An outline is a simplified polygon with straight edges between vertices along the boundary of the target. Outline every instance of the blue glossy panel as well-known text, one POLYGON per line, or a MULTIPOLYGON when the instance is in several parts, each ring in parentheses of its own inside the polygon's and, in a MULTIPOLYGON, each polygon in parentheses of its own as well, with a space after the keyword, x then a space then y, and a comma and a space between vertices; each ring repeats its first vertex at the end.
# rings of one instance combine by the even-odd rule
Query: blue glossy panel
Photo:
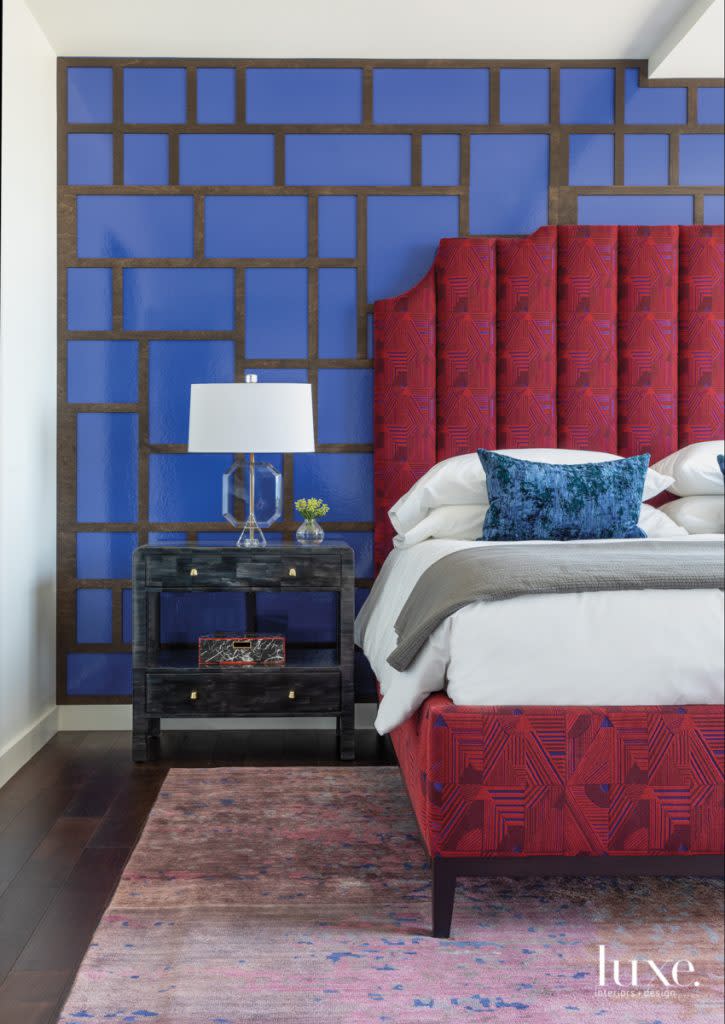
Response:
POLYGON ((67 271, 67 311, 68 329, 72 331, 99 330, 110 330, 112 326, 112 277, 111 270, 106 268, 72 268, 67 271))
POLYGON ((167 124, 186 122, 186 70, 182 68, 125 68, 123 78, 124 122, 139 124, 152 123, 167 124))
POLYGON ((138 416, 134 413, 77 413, 77 460, 76 483, 77 522, 134 522, 138 515, 138 416))
POLYGON ((236 102, 235 93, 236 71, 232 68, 198 68, 196 73, 197 93, 197 120, 199 124, 220 123, 233 123, 236 118, 236 102))
POLYGON ((305 383, 309 380, 307 370, 300 368, 261 368, 249 367, 247 372, 257 374, 259 383, 305 383))
MULTIPOLYGON (((239 530, 231 530, 228 528, 225 532, 219 531, 198 532, 196 543, 201 545, 231 547, 235 547, 239 534, 239 530)), ((272 542, 269 535, 265 534, 268 544, 272 542)))
POLYGON ((128 185, 168 185, 169 140, 167 134, 141 134, 125 133, 123 139, 124 165, 124 183, 128 185))
POLYGON ((472 234, 528 234, 548 222, 549 147, 549 138, 545 135, 480 135, 471 137, 471 153, 469 229, 472 234))
POLYGON ((362 115, 362 72, 358 69, 339 69, 249 68, 246 74, 246 95, 247 119, 249 123, 320 124, 360 123, 362 115))
POLYGON ((672 195, 653 196, 649 195, 605 196, 580 196, 578 200, 578 223, 596 225, 601 224, 656 225, 689 224, 693 223, 693 200, 692 196, 672 195))
POLYGON ((680 185, 722 185, 725 181, 725 148, 723 135, 695 135, 683 134, 680 138, 680 185))
POLYGON ((625 124, 670 124, 687 123, 687 89, 682 87, 664 88, 656 86, 639 87, 639 71, 635 68, 626 68, 625 73, 625 124))
POLYGON ((123 294, 124 330, 232 330, 234 326, 234 271, 229 268, 129 268, 123 270, 123 294))
POLYGON ((319 444, 364 444, 373 442, 373 371, 369 369, 320 369, 318 373, 318 395, 317 440, 319 444))
POLYGON ((241 636, 247 628, 245 598, 243 593, 216 592, 176 594, 168 591, 161 594, 160 637, 162 644, 196 644, 200 636, 218 632, 241 636))
POLYGON ((712 195, 710 196, 704 196, 704 223, 709 225, 725 223, 725 198, 721 195, 712 195))
POLYGON ((700 124, 723 124, 725 120, 725 87, 705 87, 698 89, 697 110, 697 119, 700 124))
POLYGON ((215 383, 234 382, 234 341, 150 341, 149 351, 149 439, 152 444, 186 444, 188 440, 190 389, 192 383, 215 383))
POLYGON ((131 645, 133 636, 132 590, 125 588, 122 592, 122 643, 131 645))
POLYGON ((324 185, 341 186, 374 185, 409 185, 411 180, 411 138, 406 135, 338 135, 291 134, 286 137, 285 177, 288 185, 324 185))
POLYGON ((631 134, 624 137, 624 185, 667 185, 669 180, 669 135, 641 134, 635 135, 631 134))
POLYGON ((373 515, 372 454, 347 453, 341 454, 314 453, 310 454, 299 454, 294 457, 294 499, 313 496, 324 498, 332 508, 328 519, 334 522, 372 521, 373 515))
POLYGON ((318 353, 320 358, 355 358, 357 354, 357 273, 355 269, 337 268, 321 268, 318 275, 318 353))
POLYGON ((113 597, 111 589, 79 589, 76 593, 76 643, 111 643, 113 638, 112 619, 112 611, 113 597))
POLYGON ((489 116, 489 73, 487 69, 449 69, 383 68, 373 70, 373 119, 375 123, 392 124, 407 124, 424 123, 433 124, 456 123, 486 124, 489 116))
POLYGON ((72 67, 67 69, 67 89, 68 121, 72 123, 110 123, 113 119, 113 99, 112 69, 108 68, 82 67, 72 67))
POLYGON ((79 257, 103 258, 107 257, 116 258, 134 257, 145 258, 187 258, 193 256, 193 196, 100 196, 94 195, 77 197, 77 239, 79 257))
POLYGON ((129 579, 131 575, 132 554, 138 543, 137 533, 113 532, 79 532, 76 537, 76 578, 81 579, 129 579))
POLYGON ((137 343, 133 341, 115 341, 69 341, 67 347, 67 400, 72 403, 132 403, 137 401, 138 395, 137 371, 138 367, 137 343))
POLYGON ((149 457, 149 517, 152 522, 202 522, 223 521, 221 508, 222 498, 222 476, 233 462, 230 454, 165 454, 151 453, 149 457))
POLYGON ((460 180, 460 139, 458 135, 422 135, 422 185, 458 185, 460 180))
POLYGON ((372 314, 367 314, 367 355, 371 360, 374 356, 374 319, 372 314))
POLYGON ((569 140, 569 185, 612 185, 614 180, 614 136, 606 134, 571 134, 569 140))
POLYGON ((357 201, 354 196, 320 196, 318 200, 318 253, 321 258, 355 258, 357 249, 356 240, 357 233, 356 229, 357 201))
POLYGON ((264 258, 304 258, 307 254, 307 198, 303 196, 215 196, 205 198, 205 253, 207 257, 264 258))
POLYGON ((560 119, 563 124, 609 124, 614 122, 614 103, 615 73, 613 68, 562 68, 560 74, 560 119))
POLYGON ((148 540, 149 544, 165 544, 174 545, 186 543, 187 539, 187 534, 183 532, 149 531, 148 540))
POLYGON ((355 614, 357 615, 361 609, 370 592, 371 588, 363 587, 357 587, 355 593, 355 614))
POLYGON ((181 135, 179 141, 179 179, 181 184, 236 185, 274 185, 274 139, 272 135, 205 134, 181 135))
POLYGON ((339 541, 349 544, 355 552, 355 575, 359 578, 366 578, 375 576, 373 550, 373 531, 356 532, 326 532, 326 539, 332 541, 339 541))
POLYGON ((113 185, 113 138, 111 134, 95 133, 83 133, 79 134, 67 134, 67 180, 70 185, 80 184, 113 185))
POLYGON ((246 354, 248 358, 306 358, 308 351, 308 333, 307 329, 308 299, 307 271, 303 269, 270 269, 254 268, 246 270, 245 295, 245 338, 246 354))
POLYGON ((550 74, 548 69, 503 68, 500 72, 500 121, 504 124, 544 124, 549 122, 550 106, 549 90, 550 86, 550 74))
POLYGON ((430 268, 440 238, 458 235, 458 198, 453 196, 370 196, 367 205, 368 265, 367 269, 368 301, 399 294, 414 285, 430 268))
POLYGON ((268 633, 282 633, 290 643, 314 640, 324 643, 336 642, 337 604, 338 599, 335 593, 322 592, 305 594, 260 592, 257 597, 258 631, 268 633))
POLYGON ((67 656, 67 691, 70 696, 127 696, 131 694, 131 653, 72 653, 67 656))

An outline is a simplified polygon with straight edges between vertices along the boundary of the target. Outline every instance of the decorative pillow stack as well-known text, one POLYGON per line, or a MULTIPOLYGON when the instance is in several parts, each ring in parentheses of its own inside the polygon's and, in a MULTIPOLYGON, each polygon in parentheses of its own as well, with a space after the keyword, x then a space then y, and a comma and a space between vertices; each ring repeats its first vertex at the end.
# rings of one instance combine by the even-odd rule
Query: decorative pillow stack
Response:
POLYGON ((725 532, 725 480, 723 466, 725 462, 723 451, 725 444, 722 440, 694 443, 681 449, 657 463, 653 469, 674 479, 668 491, 681 497, 662 506, 660 511, 666 514, 672 521, 692 534, 714 533, 721 534, 725 532))

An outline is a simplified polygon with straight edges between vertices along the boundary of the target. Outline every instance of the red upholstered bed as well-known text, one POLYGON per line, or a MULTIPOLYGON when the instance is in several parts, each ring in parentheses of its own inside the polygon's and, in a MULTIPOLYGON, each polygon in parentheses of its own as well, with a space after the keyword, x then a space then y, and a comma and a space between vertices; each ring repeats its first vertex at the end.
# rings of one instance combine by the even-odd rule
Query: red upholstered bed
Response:
MULTIPOLYGON (((530 237, 444 239, 429 273, 410 292, 375 304, 375 547, 378 566, 389 552, 393 536, 387 510, 434 462, 478 448, 561 447, 634 454, 650 451, 653 462, 690 442, 723 438, 723 227, 564 227, 544 227, 530 237)), ((449 935, 456 876, 475 874, 570 873, 720 873, 723 866, 723 706, 649 707, 456 707, 438 693, 391 736, 433 869, 433 929, 435 935, 449 935)))

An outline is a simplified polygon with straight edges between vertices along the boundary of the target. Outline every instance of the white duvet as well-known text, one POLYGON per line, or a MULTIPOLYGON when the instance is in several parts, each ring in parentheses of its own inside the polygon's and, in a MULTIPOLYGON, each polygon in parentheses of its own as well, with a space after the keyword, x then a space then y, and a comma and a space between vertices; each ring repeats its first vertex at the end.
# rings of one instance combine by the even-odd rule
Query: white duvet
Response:
POLYGON ((360 618, 356 624, 356 642, 363 649, 380 684, 383 695, 375 725, 380 734, 388 733, 406 720, 431 692, 445 689, 455 705, 587 705, 710 704, 723 702, 725 646, 723 592, 712 590, 655 590, 524 596, 499 602, 476 602, 452 614, 432 634, 408 670, 398 673, 385 660, 396 645, 394 623, 418 578, 434 562, 452 552, 486 542, 431 540, 391 553, 368 600, 369 619, 363 630, 360 618))

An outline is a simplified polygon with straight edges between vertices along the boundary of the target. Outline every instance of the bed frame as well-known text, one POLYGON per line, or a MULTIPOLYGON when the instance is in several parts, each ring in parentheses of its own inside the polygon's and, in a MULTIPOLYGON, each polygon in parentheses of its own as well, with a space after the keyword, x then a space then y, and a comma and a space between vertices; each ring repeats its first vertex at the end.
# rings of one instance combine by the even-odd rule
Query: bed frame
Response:
MULTIPOLYGON (((391 548, 392 533, 386 510, 437 460, 481 448, 560 447, 652 455, 652 462, 691 442, 723 438, 723 226, 544 227, 529 237, 444 239, 427 276, 404 295, 375 303, 375 424, 374 449, 376 562, 379 567, 391 548)), ((648 707, 473 707, 453 705, 444 694, 435 694, 391 736, 432 868, 433 935, 449 936, 457 877, 475 875, 625 874, 718 875, 723 869, 723 800, 724 712, 722 706, 648 707)))

